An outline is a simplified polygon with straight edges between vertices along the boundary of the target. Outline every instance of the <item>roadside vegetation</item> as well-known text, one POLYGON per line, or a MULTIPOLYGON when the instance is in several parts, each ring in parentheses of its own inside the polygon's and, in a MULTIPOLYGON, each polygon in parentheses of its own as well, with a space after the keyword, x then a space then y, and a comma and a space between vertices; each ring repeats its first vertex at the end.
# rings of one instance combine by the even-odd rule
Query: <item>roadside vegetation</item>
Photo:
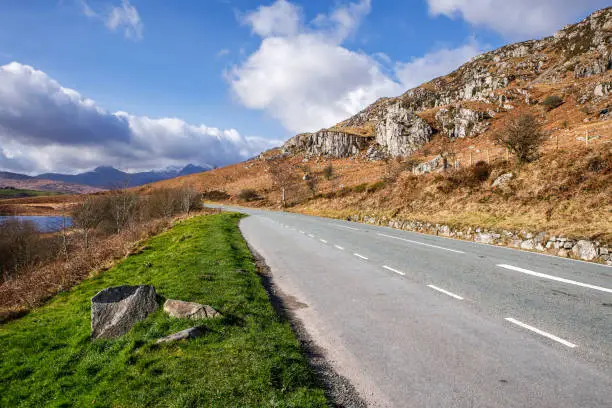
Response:
POLYGON ((152 407, 327 407, 325 395, 309 365, 288 322, 275 313, 257 273, 254 260, 237 227, 240 214, 219 214, 193 217, 179 222, 172 229, 147 241, 139 251, 104 273, 86 280, 69 290, 61 292, 47 304, 34 310, 26 316, 0 326, 0 405, 8 407, 76 406, 114 407, 127 406, 152 407), (118 339, 90 341, 90 298, 104 287, 124 285, 153 284, 160 296, 208 304, 223 314, 222 318, 199 321, 207 329, 206 334, 196 339, 168 345, 155 345, 155 339, 192 326, 195 322, 185 319, 174 319, 159 310, 137 325, 126 335, 118 339))
POLYGON ((61 193, 54 192, 34 190, 14 188, 15 187, 4 187, 0 189, 0 199, 15 198, 35 197, 42 196, 51 196, 58 195, 61 193))
POLYGON ((138 248, 139 242, 162 231, 171 225, 174 218, 187 215, 192 211, 202 211, 199 192, 190 187, 157 190, 147 195, 140 195, 128 190, 123 190, 86 196, 81 202, 73 206, 71 212, 64 212, 64 216, 72 216, 74 227, 50 234, 39 233, 32 222, 10 219, 0 223, 0 322, 22 315, 32 308, 40 305, 54 294, 67 290, 92 274, 109 268, 115 260, 123 258, 138 248))

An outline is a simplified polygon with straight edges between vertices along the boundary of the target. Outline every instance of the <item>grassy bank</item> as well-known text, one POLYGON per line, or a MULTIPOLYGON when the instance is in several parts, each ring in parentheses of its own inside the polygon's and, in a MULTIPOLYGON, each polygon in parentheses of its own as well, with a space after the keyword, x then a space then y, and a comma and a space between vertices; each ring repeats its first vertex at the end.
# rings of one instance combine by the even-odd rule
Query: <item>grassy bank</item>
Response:
POLYGON ((0 188, 0 199, 11 198, 23 198, 27 197, 50 196, 54 196, 60 194, 55 192, 44 191, 24 189, 10 188, 0 188))
POLYGON ((0 406, 82 406, 113 407, 137 406, 190 407, 309 407, 326 406, 324 393, 310 369, 290 326, 276 315, 261 284, 251 255, 237 227, 240 216, 234 213, 192 218, 182 222, 169 231, 150 240, 142 252, 132 256, 102 275, 85 281, 68 292, 61 293, 45 306, 0 327, 0 406), (207 334, 197 339, 172 345, 155 346, 155 339, 194 325, 193 321, 169 318, 159 310, 134 327, 130 333, 119 339, 90 342, 90 298, 101 289, 122 284, 153 284, 161 296, 209 304, 221 312, 224 318, 200 322, 208 328, 207 334))

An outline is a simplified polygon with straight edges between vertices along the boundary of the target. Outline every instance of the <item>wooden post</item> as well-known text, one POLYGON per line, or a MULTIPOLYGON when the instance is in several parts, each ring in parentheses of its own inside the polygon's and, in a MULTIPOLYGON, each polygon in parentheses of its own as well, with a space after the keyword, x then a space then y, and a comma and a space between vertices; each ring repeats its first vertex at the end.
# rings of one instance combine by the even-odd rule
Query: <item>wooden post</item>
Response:
POLYGON ((469 162, 471 167, 473 163, 471 162, 473 162, 472 157, 472 152, 470 149, 469 162))
POLYGON ((509 148, 506 148, 506 161, 509 161, 509 148))
POLYGON ((555 136, 555 150, 558 150, 559 146, 559 137, 557 133, 555 136))
POLYGON ((589 136, 588 131, 589 130, 585 131, 585 144, 588 148, 589 136))
POLYGON ((486 151, 487 159, 487 163, 491 164, 490 163, 490 157, 489 150, 487 147, 486 151))

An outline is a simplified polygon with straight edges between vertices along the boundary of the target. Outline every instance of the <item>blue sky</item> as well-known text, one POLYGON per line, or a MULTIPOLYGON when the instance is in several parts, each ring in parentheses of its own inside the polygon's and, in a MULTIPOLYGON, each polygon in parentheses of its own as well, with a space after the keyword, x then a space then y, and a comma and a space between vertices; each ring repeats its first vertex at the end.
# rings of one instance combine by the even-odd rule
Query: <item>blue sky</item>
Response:
POLYGON ((0 169, 31 173, 46 171, 76 172, 100 165, 114 165, 131 171, 192 163, 221 165, 242 160, 299 132, 316 130, 342 120, 382 96, 394 96, 433 77, 447 73, 476 54, 518 40, 549 35, 566 23, 578 21, 599 7, 606 6, 606 1, 542 0, 534 7, 534 1, 470 0, 354 0, 338 1, 156 0, 2 0, 0 10, 0 169))

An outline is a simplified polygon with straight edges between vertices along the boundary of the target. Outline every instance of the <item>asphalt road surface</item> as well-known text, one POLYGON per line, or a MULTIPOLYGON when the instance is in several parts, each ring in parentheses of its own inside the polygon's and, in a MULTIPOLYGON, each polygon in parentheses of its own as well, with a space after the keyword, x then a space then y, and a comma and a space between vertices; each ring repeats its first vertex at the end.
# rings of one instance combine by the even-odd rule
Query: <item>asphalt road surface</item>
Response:
POLYGON ((265 258, 277 285, 301 305, 296 314, 315 341, 324 348, 334 368, 351 382, 372 407, 612 407, 612 268, 605 266, 527 252, 373 226, 290 213, 225 207, 251 215, 239 224, 245 238, 265 258))

